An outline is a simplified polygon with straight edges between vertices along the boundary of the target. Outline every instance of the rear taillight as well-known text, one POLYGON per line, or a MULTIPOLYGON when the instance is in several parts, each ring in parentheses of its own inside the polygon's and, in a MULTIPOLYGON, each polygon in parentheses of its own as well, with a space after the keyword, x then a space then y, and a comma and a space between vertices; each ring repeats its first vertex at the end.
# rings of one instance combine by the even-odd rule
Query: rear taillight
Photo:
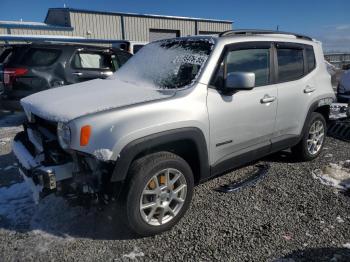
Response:
POLYGON ((22 76, 27 74, 28 70, 29 69, 23 68, 5 68, 4 71, 4 84, 10 84, 14 81, 16 77, 22 76))

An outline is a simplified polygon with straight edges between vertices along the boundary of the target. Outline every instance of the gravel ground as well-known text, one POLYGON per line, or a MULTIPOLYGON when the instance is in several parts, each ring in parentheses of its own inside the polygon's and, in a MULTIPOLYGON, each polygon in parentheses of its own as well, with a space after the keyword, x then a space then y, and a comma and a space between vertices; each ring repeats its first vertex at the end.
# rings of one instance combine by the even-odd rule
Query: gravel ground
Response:
POLYGON ((255 166, 248 166, 196 187, 191 207, 184 218, 170 231, 153 237, 138 238, 130 234, 122 223, 117 211, 118 207, 114 205, 102 212, 69 206, 63 199, 51 195, 38 205, 34 204, 26 186, 18 175, 10 149, 10 141, 14 134, 21 129, 17 126, 22 116, 0 115, 0 198, 0 260, 5 261, 127 261, 131 260, 162 261, 211 261, 215 260, 246 261, 350 261, 350 198, 312 178, 312 171, 327 164, 350 159, 350 144, 329 137, 324 151, 318 159, 307 163, 293 162, 288 152, 276 154, 260 161, 271 165, 268 175, 255 186, 245 188, 235 193, 225 194, 214 191, 216 187, 232 181, 252 170, 255 166))

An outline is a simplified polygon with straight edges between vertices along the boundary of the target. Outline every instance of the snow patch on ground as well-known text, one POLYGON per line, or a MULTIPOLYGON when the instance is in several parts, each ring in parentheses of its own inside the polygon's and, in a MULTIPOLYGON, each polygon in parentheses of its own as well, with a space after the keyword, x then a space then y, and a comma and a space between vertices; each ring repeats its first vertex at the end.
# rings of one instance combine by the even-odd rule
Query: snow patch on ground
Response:
POLYGON ((11 141, 13 139, 9 137, 4 137, 6 138, 1 138, 0 141, 0 145, 4 145, 11 141))
POLYGON ((35 204, 32 198, 32 193, 29 188, 25 182, 14 184, 9 187, 4 187, 0 188, 0 216, 5 217, 7 223, 10 228, 14 228, 27 229, 29 226, 29 221, 30 221, 34 211, 36 208, 35 204))
POLYGON ((348 161, 341 161, 338 163, 331 163, 321 169, 317 169, 312 172, 313 177, 318 180, 323 184, 334 187, 340 190, 345 190, 350 189, 350 160, 346 160, 348 161))
POLYGON ((93 211, 88 211, 82 207, 72 207, 65 199, 56 196, 52 194, 42 199, 40 203, 36 205, 33 199, 32 191, 25 181, 23 182, 0 188, 0 226, 12 230, 25 230, 30 231, 35 234, 41 235, 48 239, 60 237, 66 240, 72 239, 69 235, 75 227, 82 229, 91 217, 93 211))
POLYGON ((95 150, 93 154, 97 159, 103 161, 107 161, 111 159, 113 152, 111 150, 107 149, 98 149, 100 150, 95 150))
POLYGON ((348 105, 344 103, 332 103, 330 107, 330 119, 334 120, 339 119, 347 118, 348 117, 347 115, 348 105))
POLYGON ((123 255, 123 257, 128 258, 132 260, 136 260, 138 256, 139 257, 143 257, 144 255, 144 254, 139 248, 135 247, 134 246, 134 250, 128 254, 123 255))

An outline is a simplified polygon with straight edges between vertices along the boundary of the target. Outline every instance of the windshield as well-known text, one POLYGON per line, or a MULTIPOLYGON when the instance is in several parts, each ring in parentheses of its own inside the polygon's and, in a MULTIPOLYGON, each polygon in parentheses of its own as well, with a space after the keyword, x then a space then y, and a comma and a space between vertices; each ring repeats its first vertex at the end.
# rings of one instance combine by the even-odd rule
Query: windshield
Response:
POLYGON ((195 39, 191 40, 187 39, 176 39, 159 41, 151 43, 144 47, 123 66, 120 70, 116 72, 113 78, 118 78, 119 80, 160 89, 174 89, 184 87, 191 84, 197 78, 201 68, 204 65, 210 54, 213 46, 213 41, 210 38, 201 40, 195 39))

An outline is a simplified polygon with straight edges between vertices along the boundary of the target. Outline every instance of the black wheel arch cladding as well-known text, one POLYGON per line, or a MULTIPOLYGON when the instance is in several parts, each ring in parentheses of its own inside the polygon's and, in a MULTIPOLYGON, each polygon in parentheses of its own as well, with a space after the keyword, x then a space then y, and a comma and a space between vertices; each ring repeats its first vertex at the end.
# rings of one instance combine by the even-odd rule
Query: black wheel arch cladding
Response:
MULTIPOLYGON (((199 128, 191 127, 186 127, 157 133, 140 138, 129 143, 123 148, 118 159, 117 159, 115 167, 111 177, 111 182, 124 181, 127 177, 129 168, 133 160, 141 154, 150 152, 154 149, 170 143, 174 143, 182 141, 189 141, 193 144, 198 155, 199 165, 199 179, 201 180, 210 176, 209 157, 206 140, 203 133, 199 128)), ((193 173, 197 172, 193 169, 193 173)))

